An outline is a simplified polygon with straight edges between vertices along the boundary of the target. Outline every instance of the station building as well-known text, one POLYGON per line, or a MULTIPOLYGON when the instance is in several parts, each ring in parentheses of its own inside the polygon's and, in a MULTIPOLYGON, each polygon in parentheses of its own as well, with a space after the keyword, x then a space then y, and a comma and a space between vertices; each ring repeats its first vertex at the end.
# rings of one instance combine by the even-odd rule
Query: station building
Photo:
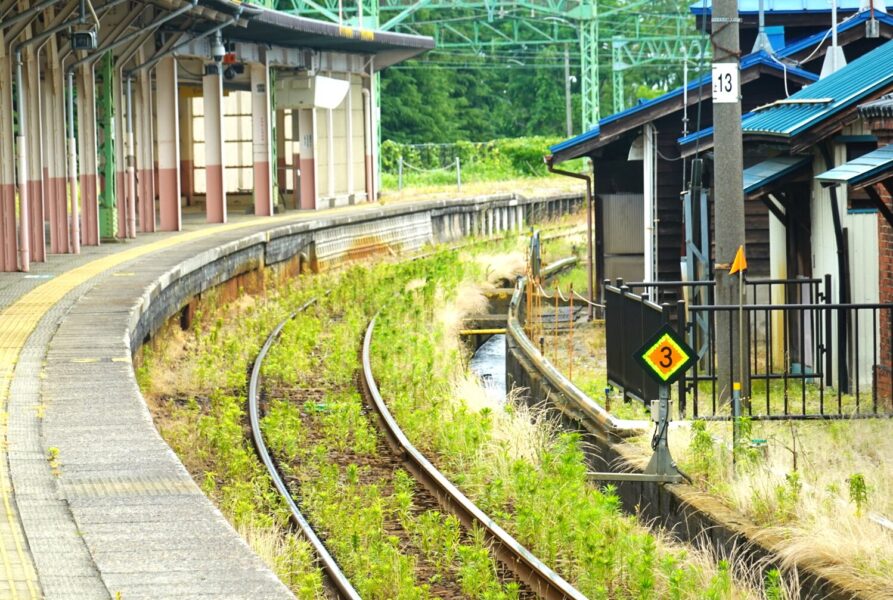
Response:
POLYGON ((136 237, 138 233, 181 230, 184 214, 202 213, 208 222, 225 223, 232 211, 263 216, 288 209, 312 210, 369 201, 377 198, 378 72, 434 47, 432 39, 312 20, 229 0, 103 0, 7 0, 0 2, 0 157, 0 235, 0 271, 28 270, 32 261, 45 261, 48 253, 78 253, 80 246, 136 237))
MULTIPOLYGON (((765 23, 775 28, 767 46, 757 45, 756 2, 739 2, 742 17, 742 48, 753 42, 753 51, 740 59, 745 169, 743 194, 749 278, 804 281, 803 285, 766 286, 769 293, 750 302, 784 304, 824 302, 867 305, 892 302, 889 242, 893 224, 887 179, 893 167, 887 156, 886 98, 893 90, 893 74, 888 67, 893 56, 893 21, 881 3, 841 2, 837 28, 838 48, 833 48, 829 7, 807 1, 801 8, 782 1, 766 4, 765 23), (805 283, 829 276, 831 285, 817 294, 815 285, 805 283), (788 41, 794 33, 807 37, 788 41), (846 179, 852 173, 863 174, 853 180, 846 179), (828 68, 833 53, 837 64, 828 68)), ((714 267, 712 181, 723 174, 712 172, 712 104, 708 76, 603 120, 594 129, 551 148, 553 164, 585 155, 592 159, 595 190, 604 215, 606 278, 669 282, 712 279, 714 267), (694 200, 689 196, 692 160, 696 157, 704 158, 703 197, 694 200)), ((856 319, 841 330, 834 317, 830 343, 847 357, 827 369, 833 380, 846 379, 854 386, 877 386, 878 393, 889 387, 890 324, 856 319)), ((801 369, 815 369, 820 356, 816 353, 791 358, 801 369)), ((700 19, 704 14, 698 2, 692 9, 700 19)), ((808 348, 809 326, 802 330, 808 348)), ((888 311, 882 311, 880 320, 888 320, 888 311)))

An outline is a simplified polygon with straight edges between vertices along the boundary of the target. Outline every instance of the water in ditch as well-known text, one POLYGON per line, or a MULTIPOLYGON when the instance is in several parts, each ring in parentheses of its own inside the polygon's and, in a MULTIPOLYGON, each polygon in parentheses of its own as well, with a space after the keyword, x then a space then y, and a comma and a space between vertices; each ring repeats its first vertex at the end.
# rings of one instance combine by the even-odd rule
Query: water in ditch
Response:
POLYGON ((504 402, 506 391, 505 353, 505 335, 500 334, 493 336, 482 345, 475 353, 470 362, 470 368, 482 381, 489 394, 500 404, 504 402))

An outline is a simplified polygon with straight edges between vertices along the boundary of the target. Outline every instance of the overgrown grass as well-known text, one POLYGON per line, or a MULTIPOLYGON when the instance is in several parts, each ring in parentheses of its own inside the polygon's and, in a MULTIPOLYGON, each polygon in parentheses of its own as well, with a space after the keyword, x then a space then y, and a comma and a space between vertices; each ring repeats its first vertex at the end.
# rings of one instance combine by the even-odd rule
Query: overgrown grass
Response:
POLYGON ((380 318, 373 344, 373 368, 384 396, 409 437, 485 510, 549 565, 553 566, 589 597, 620 598, 736 598, 752 596, 753 592, 734 584, 727 565, 711 563, 698 553, 671 546, 638 525, 635 518, 623 514, 615 494, 600 491, 589 484, 581 439, 573 434, 557 433, 551 425, 525 407, 510 403, 503 409, 467 392, 465 357, 457 341, 454 320, 441 317, 451 303, 468 304, 469 283, 484 275, 472 261, 455 262, 430 274, 422 284, 404 292, 388 306, 380 318))
MULTIPOLYGON (((401 470, 370 482, 367 461, 377 454, 378 436, 353 387, 360 337, 372 313, 398 290, 436 268, 443 255, 414 263, 354 267, 338 275, 305 278, 269 289, 264 297, 246 297, 197 317, 190 331, 182 332, 172 323, 153 348, 144 348, 137 376, 153 408, 159 429, 203 489, 238 530, 301 599, 322 596, 322 575, 312 562, 310 546, 287 529, 288 515, 245 437, 247 371, 262 342, 278 321, 313 296, 321 300, 288 324, 265 364, 264 377, 276 388, 303 386, 319 393, 299 406, 285 398, 274 398, 262 423, 271 449, 288 463, 301 465, 289 473, 301 483, 302 505, 364 598, 430 598, 440 579, 453 576, 468 596, 510 600, 518 595, 517 585, 500 583, 495 562, 478 532, 457 541, 455 519, 435 511, 417 509, 413 484, 401 470), (406 540, 396 537, 388 524, 397 520, 433 571, 418 579, 416 558, 407 554, 406 540), (355 462, 346 465, 333 462, 333 453, 350 453, 355 462)), ((210 293, 205 304, 215 306, 215 294, 210 293)))
MULTIPOLYGON (((562 138, 538 137, 507 138, 478 143, 466 142, 444 145, 406 145, 387 140, 382 143, 381 153, 383 181, 386 188, 390 187, 389 178, 393 177, 396 185, 399 159, 404 158, 404 185, 433 185, 454 183, 456 179, 455 162, 459 158, 463 181, 500 181, 531 177, 545 177, 549 174, 543 160, 550 146, 559 142, 562 138)), ((583 159, 578 159, 562 165, 564 170, 579 171, 584 168, 583 159)))
POLYGON ((434 267, 441 258, 437 257, 412 263, 350 268, 333 287, 330 293, 287 325, 265 364, 264 375, 269 389, 278 391, 262 426, 272 449, 300 485, 303 508, 360 594, 366 599, 432 598, 441 582, 452 578, 467 596, 510 600, 519 592, 515 584, 502 585, 497 576, 495 563, 478 533, 463 541, 457 520, 434 510, 421 509, 415 502, 415 483, 402 469, 395 470, 371 417, 366 412, 353 382, 359 365, 358 347, 368 320, 393 294, 434 267))
MULTIPOLYGON (((313 553, 308 543, 289 530, 287 510, 245 436, 247 372, 250 364, 272 327, 287 314, 289 307, 298 305, 321 291, 324 278, 293 282, 271 291, 270 297, 243 296, 235 302, 204 314, 197 314, 190 331, 183 332, 172 322, 153 345, 142 348, 137 375, 144 395, 149 402, 159 431, 178 455, 199 485, 252 547, 300 599, 320 598, 323 593, 322 575, 313 562, 313 553)), ((215 292, 205 296, 204 306, 215 306, 215 292)))

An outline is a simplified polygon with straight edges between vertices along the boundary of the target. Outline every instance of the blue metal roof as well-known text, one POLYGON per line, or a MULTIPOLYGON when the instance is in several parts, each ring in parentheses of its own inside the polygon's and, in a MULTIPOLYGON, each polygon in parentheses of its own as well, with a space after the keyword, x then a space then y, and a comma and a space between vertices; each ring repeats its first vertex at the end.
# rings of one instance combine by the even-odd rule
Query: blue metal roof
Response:
MULTIPOLYGON (((788 44, 776 52, 776 57, 781 59, 795 55, 805 50, 811 50, 824 40, 830 44, 829 28, 788 44)), ((871 15, 869 11, 864 11, 853 15, 838 24, 838 34, 842 33, 856 27, 864 27, 864 23, 870 19, 871 15)), ((893 26, 893 17, 884 12, 879 11, 875 11, 874 15, 876 20, 889 26, 893 26)))
POLYGON ((893 83, 893 42, 887 42, 832 74, 802 89, 788 98, 776 102, 756 111, 742 122, 743 133, 772 135, 790 138, 827 119, 837 113, 852 106, 872 93, 893 83))
MULTIPOLYGON (((552 154, 565 150, 592 139, 598 137, 601 128, 611 123, 622 120, 630 116, 672 99, 683 95, 684 87, 679 87, 660 96, 640 103, 630 108, 601 119, 596 127, 575 137, 568 139, 548 148, 552 154)), ((747 55, 741 59, 740 67, 742 71, 759 66, 766 66, 782 72, 785 68, 763 50, 747 55)), ((788 67, 786 72, 810 81, 816 81, 819 77, 811 72, 795 67, 788 67)), ((711 75, 708 73, 686 85, 688 92, 695 92, 700 86, 704 85, 709 87, 711 75)), ((705 93, 704 97, 709 100, 709 94, 705 93)))
POLYGON ((853 186, 857 186, 861 183, 868 182, 889 171, 893 171, 893 145, 887 145, 850 161, 842 165, 829 170, 815 177, 816 180, 829 183, 843 183, 853 186))
MULTIPOLYGON (((764 9, 766 13, 778 14, 783 13, 829 13, 831 9, 828 0, 764 0, 764 9)), ((738 0, 739 14, 759 13, 760 0, 738 0)), ((711 12, 712 4, 710 0, 701 0, 690 4, 691 14, 698 15, 711 12)), ((845 12, 857 11, 861 5, 861 0, 838 0, 838 11, 845 12)))
POLYGON ((744 193, 749 194, 785 176, 810 163, 812 159, 811 157, 785 156, 780 156, 766 160, 743 171, 744 193))
MULTIPOLYGON (((696 140, 711 136, 713 133, 714 128, 711 126, 694 132, 686 136, 677 139, 677 143, 683 146, 696 140)), ((753 112, 742 114, 742 120, 745 120, 754 114, 753 112)))
POLYGON ((598 137, 600 130, 599 124, 596 124, 593 128, 588 131, 549 147, 550 152, 554 154, 558 152, 572 147, 591 139, 598 137))

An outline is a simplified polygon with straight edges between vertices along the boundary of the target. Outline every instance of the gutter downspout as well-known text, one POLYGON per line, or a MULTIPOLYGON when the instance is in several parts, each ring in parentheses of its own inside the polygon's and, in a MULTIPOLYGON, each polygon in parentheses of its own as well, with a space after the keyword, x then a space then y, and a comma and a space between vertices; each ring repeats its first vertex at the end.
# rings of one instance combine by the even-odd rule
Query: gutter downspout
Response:
POLYGON ((126 235, 132 238, 136 237, 136 187, 135 162, 134 133, 133 129, 132 76, 127 76, 126 81, 126 145, 125 164, 127 188, 127 196, 126 235))
MULTIPOLYGON (((588 320, 593 321, 593 314, 595 286, 595 277, 593 255, 593 209, 592 180, 590 176, 555 168, 553 164, 553 156, 545 156, 544 160, 549 172, 555 174, 586 181, 586 190, 585 201, 587 209, 587 237, 589 298, 588 309, 588 320)), ((601 251, 599 251, 599 276, 604 277, 601 255, 601 251)), ((600 229, 602 226, 602 221, 600 217, 597 222, 600 229)), ((600 243, 603 236, 599 235, 596 243, 600 243)), ((599 300, 601 297, 601 290, 599 285, 599 300)))
MULTIPOLYGON (((75 133, 74 93, 67 94, 68 124, 69 187, 71 196, 72 215, 71 232, 71 246, 73 254, 80 254, 80 222, 78 174, 78 160, 75 133)), ((74 72, 69 70, 67 75, 69 91, 74 89, 74 72)))
MULTIPOLYGON (((829 188, 832 204, 831 209, 836 243, 838 270, 838 303, 843 304, 850 304, 850 279, 848 255, 844 230, 842 224, 837 193, 837 185, 829 188)), ((849 393, 849 382, 847 360, 848 346, 848 324, 845 311, 838 314, 837 326, 838 340, 838 385, 843 393, 849 393)), ((827 169, 834 168, 832 153, 830 143, 826 141, 819 146, 827 169)))
POLYGON ((367 191, 367 202, 373 202, 376 200, 374 176, 374 160, 372 156, 373 147, 372 132, 372 125, 373 121, 371 92, 367 87, 363 86, 361 91, 364 101, 364 168, 366 173, 367 191))

